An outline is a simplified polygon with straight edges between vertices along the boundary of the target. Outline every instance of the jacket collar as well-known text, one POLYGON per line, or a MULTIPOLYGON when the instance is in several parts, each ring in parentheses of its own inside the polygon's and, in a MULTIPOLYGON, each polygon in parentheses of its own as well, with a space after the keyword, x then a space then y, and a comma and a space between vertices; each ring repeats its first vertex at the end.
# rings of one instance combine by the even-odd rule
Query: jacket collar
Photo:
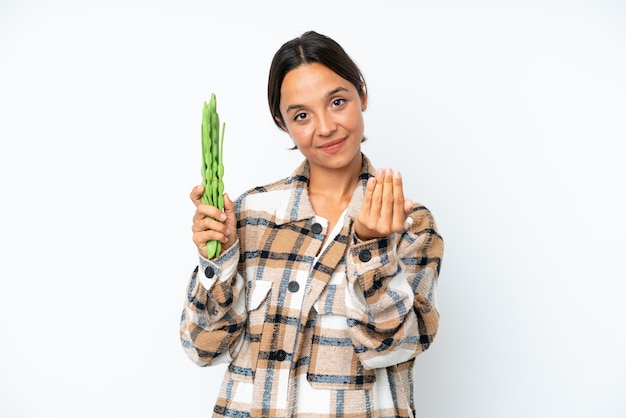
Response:
MULTIPOLYGON (((284 216, 276 216, 276 222, 278 225, 313 218, 315 215, 308 193, 308 185, 310 174, 310 164, 308 160, 304 160, 289 178, 285 179, 285 189, 290 191, 290 197, 288 207, 284 216)), ((349 204, 347 214, 349 218, 354 219, 362 205, 367 179, 374 175, 374 169, 369 159, 362 153, 362 163, 361 172, 359 176, 359 187, 356 188, 349 204)))

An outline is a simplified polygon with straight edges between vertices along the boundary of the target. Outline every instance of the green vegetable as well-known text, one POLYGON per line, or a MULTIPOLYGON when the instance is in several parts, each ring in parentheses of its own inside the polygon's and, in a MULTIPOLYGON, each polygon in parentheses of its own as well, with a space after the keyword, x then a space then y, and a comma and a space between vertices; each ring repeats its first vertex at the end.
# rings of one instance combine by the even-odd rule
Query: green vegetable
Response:
MULTIPOLYGON (((202 202, 216 207, 223 211, 224 205, 223 194, 224 190, 223 177, 224 173, 223 158, 223 143, 224 139, 225 123, 222 124, 220 138, 220 121, 217 109, 216 97, 213 92, 209 102, 204 102, 203 106, 201 130, 202 146, 202 174, 204 190, 202 198, 202 202)), ((221 244, 219 241, 211 240, 207 242, 207 258, 219 257, 221 250, 221 244)))

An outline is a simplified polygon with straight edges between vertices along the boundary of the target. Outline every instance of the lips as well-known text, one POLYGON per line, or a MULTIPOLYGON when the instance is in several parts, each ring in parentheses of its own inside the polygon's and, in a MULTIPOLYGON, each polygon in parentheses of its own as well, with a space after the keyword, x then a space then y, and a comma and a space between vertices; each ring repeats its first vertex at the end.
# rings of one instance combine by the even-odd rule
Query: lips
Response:
POLYGON ((321 149, 328 150, 332 149, 338 145, 342 144, 345 140, 345 138, 341 138, 341 139, 332 140, 323 144, 324 145, 320 146, 321 149))

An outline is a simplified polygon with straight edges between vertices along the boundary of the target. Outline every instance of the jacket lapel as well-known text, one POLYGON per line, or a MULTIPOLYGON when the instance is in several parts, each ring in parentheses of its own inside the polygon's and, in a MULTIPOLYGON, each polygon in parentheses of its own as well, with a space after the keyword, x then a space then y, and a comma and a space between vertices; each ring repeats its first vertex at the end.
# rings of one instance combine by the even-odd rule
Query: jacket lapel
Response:
MULTIPOLYGON (((342 260, 346 252, 351 234, 352 225, 363 202, 365 187, 368 178, 373 175, 373 169, 369 160, 363 154, 363 162, 362 171, 360 176, 361 186, 357 188, 353 194, 344 218, 344 223, 340 232, 326 248, 312 268, 310 281, 307 285, 307 293, 302 306, 302 314, 306 315, 324 290, 336 268, 342 260)), ((281 210, 282 216, 277 212, 276 224, 282 224, 310 219, 315 216, 308 194, 308 181, 310 172, 309 163, 305 160, 287 181, 287 185, 291 186, 291 198, 288 206, 281 210)), ((330 234, 331 230, 326 232, 330 234)))
POLYGON ((330 243, 314 265, 311 272, 311 279, 307 291, 308 292, 302 307, 303 314, 307 315, 312 305, 316 302, 328 283, 333 273, 344 257, 348 247, 353 223, 356 216, 362 204, 364 195, 364 187, 359 187, 354 192, 343 220, 343 225, 341 230, 330 243))

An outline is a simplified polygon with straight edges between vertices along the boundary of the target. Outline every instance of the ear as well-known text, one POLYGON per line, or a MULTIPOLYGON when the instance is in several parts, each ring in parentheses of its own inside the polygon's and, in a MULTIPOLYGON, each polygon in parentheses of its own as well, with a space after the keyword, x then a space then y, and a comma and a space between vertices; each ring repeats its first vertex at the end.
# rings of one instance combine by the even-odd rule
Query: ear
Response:
POLYGON ((280 128, 281 129, 286 132, 287 132, 287 130, 283 120, 279 117, 278 116, 274 116, 274 118, 276 122, 280 128))
POLYGON ((362 83, 360 87, 361 109, 361 111, 365 111, 367 108, 367 103, 368 99, 367 90, 365 83, 362 83))

